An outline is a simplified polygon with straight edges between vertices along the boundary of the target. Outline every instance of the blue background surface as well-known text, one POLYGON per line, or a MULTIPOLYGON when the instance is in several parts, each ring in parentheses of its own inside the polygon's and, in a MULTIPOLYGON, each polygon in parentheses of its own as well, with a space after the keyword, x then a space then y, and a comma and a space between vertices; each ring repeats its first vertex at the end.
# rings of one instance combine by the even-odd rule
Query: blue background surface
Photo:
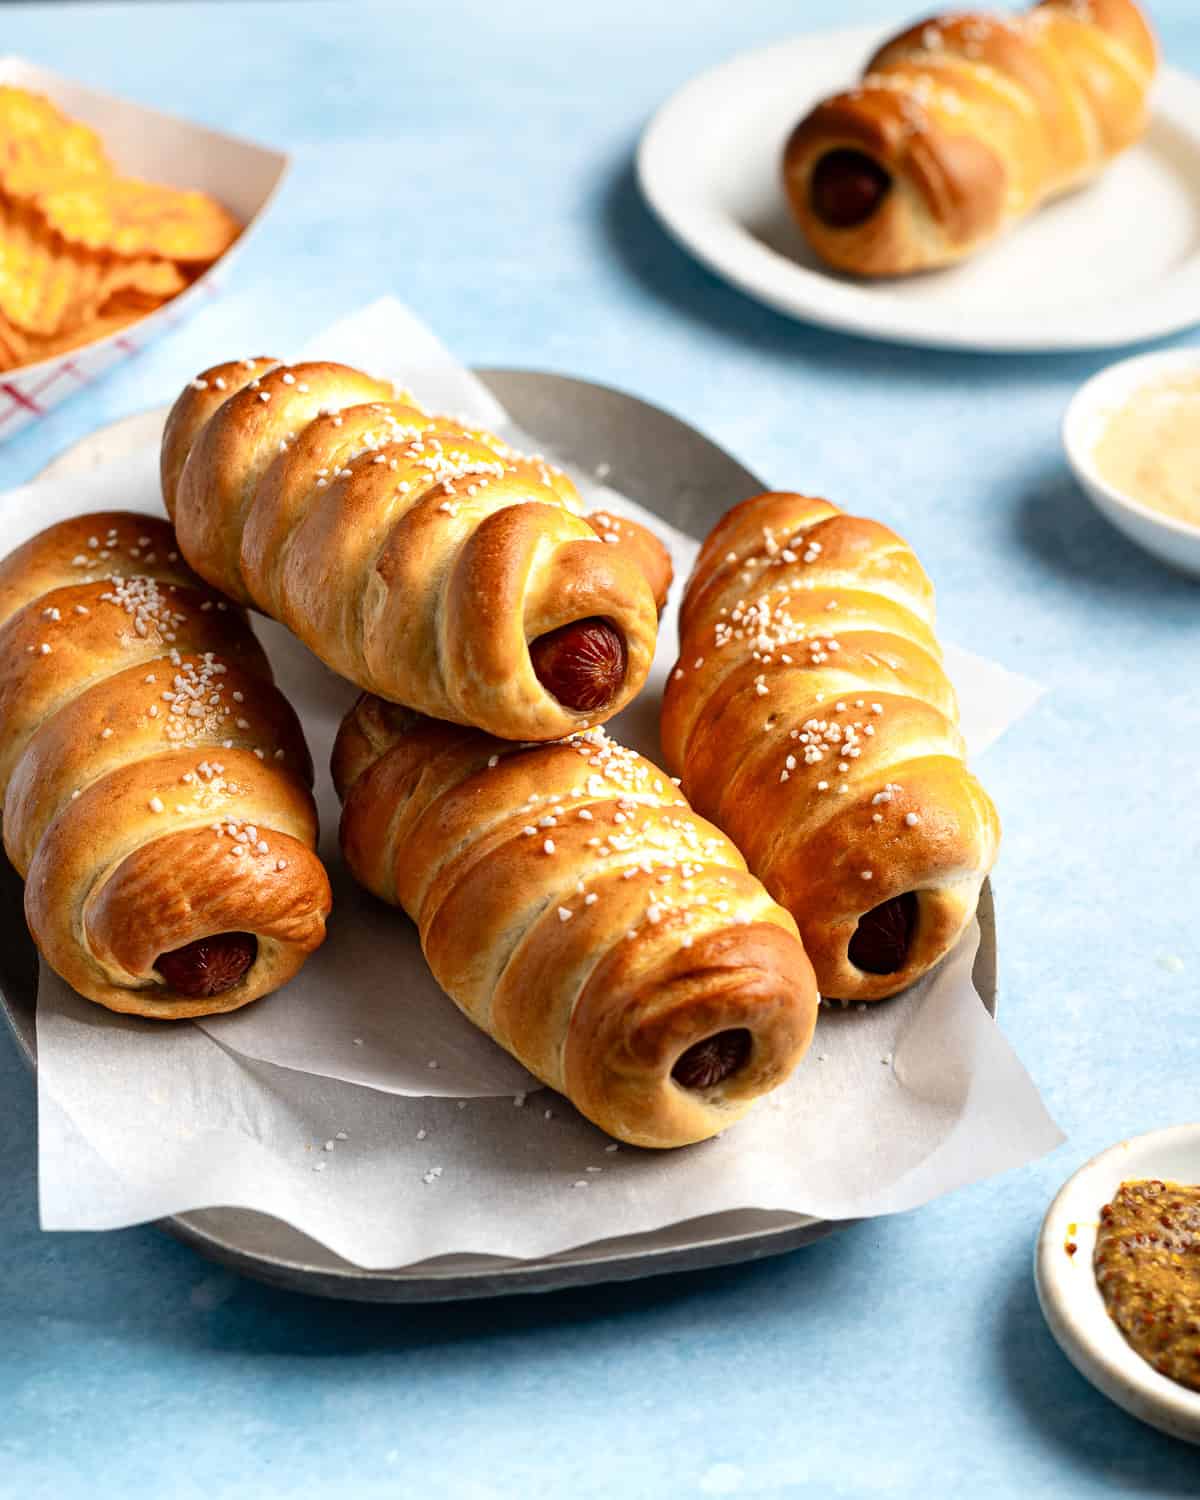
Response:
MULTIPOLYGON (((898 1219, 864 1225, 779 1261, 622 1287, 447 1309, 395 1310, 318 1303, 237 1280, 152 1230, 50 1237, 37 1229, 33 1088, 6 1033, 0 1046, 0 1497, 160 1494, 171 1497, 598 1496, 965 1494, 975 1497, 1200 1494, 1200 1453, 1145 1429, 1092 1390, 1057 1351, 1039 1316, 1030 1272, 1033 1238, 1049 1199, 1074 1167, 1121 1136, 1195 1117, 1200 1055, 1196 1017, 1200 587, 1164 571, 1108 530, 1073 487, 1060 456, 1056 427, 1071 391, 1107 357, 1010 358, 922 353, 855 341, 788 322, 715 281, 661 235, 637 197, 630 162, 639 130, 658 103, 689 76, 739 50, 821 25, 905 16, 904 0, 692 0, 688 7, 610 0, 602 7, 469 0, 417 6, 229 3, 3 7, 3 46, 94 85, 295 151, 296 167, 273 216, 235 271, 229 291, 176 334, 0 449, 0 488, 26 481, 58 450, 108 419, 166 400, 209 356, 296 346, 327 322, 385 291, 400 295, 468 362, 554 369, 625 387, 686 417, 775 485, 813 490, 893 524, 912 540, 937 583, 944 634, 1047 683, 1050 695, 980 767, 1006 822, 998 878, 1002 1022, 1071 1140, 1050 1158, 898 1219)), ((1154 9, 1171 61, 1200 72, 1200 13, 1192 0, 1157 0, 1154 9)))

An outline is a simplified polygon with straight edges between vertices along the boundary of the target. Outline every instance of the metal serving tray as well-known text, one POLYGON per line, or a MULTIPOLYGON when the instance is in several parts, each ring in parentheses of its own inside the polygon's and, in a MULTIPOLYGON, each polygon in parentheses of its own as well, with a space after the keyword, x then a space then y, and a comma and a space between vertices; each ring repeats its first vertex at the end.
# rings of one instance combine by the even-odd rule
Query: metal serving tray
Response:
MULTIPOLYGON (((784 1212, 743 1210, 694 1219, 653 1232, 591 1243, 542 1259, 521 1261, 481 1255, 454 1255, 391 1270, 363 1270, 276 1218, 243 1209, 209 1208, 164 1220, 158 1225, 212 1260, 264 1281, 306 1293, 353 1300, 395 1302, 452 1300, 547 1290, 729 1264, 784 1253, 816 1240, 845 1225, 784 1212)), ((491 369, 477 371, 517 424, 588 474, 607 464, 606 482, 685 531, 701 537, 728 506, 766 486, 703 435, 668 413, 616 390, 553 374, 491 369)), ((23 920, 21 881, 0 855, 0 1005, 27 1062, 35 1070, 37 957, 23 920)), ((46 474, 89 468, 156 439, 164 413, 150 411, 93 434, 56 459, 46 474)), ((991 886, 985 883, 979 909, 981 940, 973 978, 988 1012, 996 1014, 996 938, 991 886)))

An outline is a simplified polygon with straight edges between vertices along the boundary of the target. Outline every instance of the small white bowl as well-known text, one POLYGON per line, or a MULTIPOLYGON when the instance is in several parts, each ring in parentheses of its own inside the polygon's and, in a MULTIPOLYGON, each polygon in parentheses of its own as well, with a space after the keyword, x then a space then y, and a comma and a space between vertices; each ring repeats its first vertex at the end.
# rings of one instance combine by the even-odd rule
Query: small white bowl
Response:
POLYGON ((1131 1347, 1109 1315, 1097 1284, 1092 1263, 1100 1210, 1110 1202, 1122 1181, 1154 1179, 1200 1184, 1200 1124, 1187 1124, 1146 1134, 1120 1143, 1086 1163, 1062 1188, 1043 1221, 1036 1249, 1035 1276, 1040 1305, 1052 1334, 1074 1366, 1102 1392, 1135 1417, 1176 1438, 1200 1445, 1200 1394, 1160 1374, 1131 1347), (1074 1255, 1067 1251, 1068 1242, 1077 1246, 1074 1255))
POLYGON ((1120 531, 1165 563, 1200 577, 1200 526, 1177 520, 1147 506, 1109 485, 1095 470, 1094 451, 1108 420, 1136 390, 1162 376, 1200 371, 1200 348, 1183 348, 1131 358, 1104 369, 1081 387, 1071 402, 1063 419, 1062 438, 1068 460, 1078 482, 1104 516, 1120 531))

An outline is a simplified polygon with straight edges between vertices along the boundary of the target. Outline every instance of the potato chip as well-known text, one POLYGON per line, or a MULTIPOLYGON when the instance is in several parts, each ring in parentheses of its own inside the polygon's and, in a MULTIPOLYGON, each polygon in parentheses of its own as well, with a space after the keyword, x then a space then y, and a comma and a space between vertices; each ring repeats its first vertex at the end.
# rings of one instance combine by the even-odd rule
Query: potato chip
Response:
POLYGON ((59 323, 59 331, 78 326, 95 314, 103 300, 107 258, 91 252, 80 251, 56 240, 59 253, 73 263, 75 279, 71 298, 59 323))
POLYGON ((67 352, 117 332, 145 316, 146 308, 119 308, 90 319, 84 326, 49 337, 30 337, 26 342, 26 353, 22 363, 32 363, 67 352))
POLYGON ((240 233, 241 226, 220 204, 202 192, 185 191, 128 178, 62 173, 51 178, 30 197, 49 225, 73 244, 112 251, 125 256, 153 256, 189 262, 211 262, 227 250, 240 233))
POLYGON ((13 204, 0 196, 0 309, 9 321, 25 332, 49 336, 58 333, 78 307, 80 316, 86 315, 89 284, 99 284, 97 257, 68 245, 48 230, 37 214, 27 205, 13 204))
POLYGON ((187 279, 173 261, 149 257, 130 258, 114 257, 105 265, 100 281, 94 308, 103 307, 115 294, 125 292, 136 294, 156 304, 176 295, 187 286, 187 279))
POLYGON ((48 98, 10 85, 0 85, 0 177, 8 188, 7 179, 10 173, 28 183, 44 170, 109 174, 112 168, 99 136, 88 127, 64 116, 48 98))
POLYGON ((11 325, 0 312, 0 370, 9 370, 27 361, 28 355, 28 339, 11 325))
POLYGON ((220 204, 202 192, 181 190, 119 176, 96 132, 64 115, 47 97, 0 84, 0 370, 36 362, 117 332, 183 291, 200 268, 218 258, 238 236, 242 227, 220 204))

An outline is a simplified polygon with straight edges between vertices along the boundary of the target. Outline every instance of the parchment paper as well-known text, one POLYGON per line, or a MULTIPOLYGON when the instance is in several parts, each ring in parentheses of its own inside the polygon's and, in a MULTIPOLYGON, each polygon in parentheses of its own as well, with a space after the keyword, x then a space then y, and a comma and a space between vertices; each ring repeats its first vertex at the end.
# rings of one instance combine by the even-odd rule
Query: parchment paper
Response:
MULTIPOLYGON (((618 1148, 463 1019, 427 974, 411 923, 357 891, 339 863, 328 754, 340 715, 355 695, 271 622, 255 622, 282 684, 300 712, 317 765, 323 851, 336 889, 330 940, 287 989, 236 1014, 198 1024, 166 1025, 111 1014, 77 997, 43 966, 38 992, 41 1220, 48 1229, 108 1228, 219 1204, 273 1213, 364 1267, 399 1266, 454 1251, 528 1257, 734 1208, 784 1209, 835 1218, 894 1212, 1040 1155, 1061 1140, 1033 1085, 971 986, 976 930, 933 977, 894 1002, 861 1009, 824 1006, 815 1044, 791 1081, 721 1139, 669 1154, 618 1148)), ((492 397, 398 304, 387 299, 338 325, 304 352, 360 363, 410 386, 425 404, 515 434, 492 397)), ((31 486, 0 498, 0 553, 58 518, 109 505, 158 512, 156 453, 144 452, 80 478, 31 486)), ((953 649, 946 654, 972 752, 980 753, 1037 699, 1036 684, 953 649)), ((665 614, 653 676, 640 700, 610 727, 617 736, 657 758, 657 705, 675 647, 675 606, 665 614)), ((588 502, 649 520, 670 544, 680 582, 687 575, 697 544, 573 469, 588 502)))

